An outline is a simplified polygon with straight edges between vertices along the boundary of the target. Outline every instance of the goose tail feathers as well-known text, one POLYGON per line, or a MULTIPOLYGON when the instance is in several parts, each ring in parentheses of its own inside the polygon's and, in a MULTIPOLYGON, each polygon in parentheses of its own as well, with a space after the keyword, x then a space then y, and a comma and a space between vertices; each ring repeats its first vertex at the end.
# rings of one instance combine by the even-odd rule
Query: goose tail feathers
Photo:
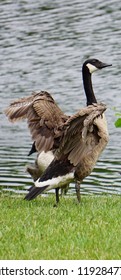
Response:
POLYGON ((43 192, 44 192, 47 187, 48 186, 40 187, 42 188, 32 186, 29 190, 29 193, 25 196, 25 200, 32 200, 37 197, 37 196, 43 192))

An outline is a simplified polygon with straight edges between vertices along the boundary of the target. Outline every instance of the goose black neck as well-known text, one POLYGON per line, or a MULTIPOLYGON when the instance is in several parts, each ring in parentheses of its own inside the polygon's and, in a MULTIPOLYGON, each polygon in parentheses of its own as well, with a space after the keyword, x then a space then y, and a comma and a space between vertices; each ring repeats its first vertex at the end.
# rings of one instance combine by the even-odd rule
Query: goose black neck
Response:
POLYGON ((93 103, 97 103, 96 97, 95 97, 92 85, 91 75, 87 67, 85 66, 83 66, 82 70, 83 80, 84 88, 87 100, 87 106, 92 104, 93 103))

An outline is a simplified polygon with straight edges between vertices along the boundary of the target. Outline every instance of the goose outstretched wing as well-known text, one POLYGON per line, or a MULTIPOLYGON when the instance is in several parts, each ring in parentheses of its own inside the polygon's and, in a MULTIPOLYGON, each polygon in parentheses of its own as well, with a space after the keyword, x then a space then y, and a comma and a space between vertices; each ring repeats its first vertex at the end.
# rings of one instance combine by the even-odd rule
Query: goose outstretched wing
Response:
POLYGON ((76 114, 69 118, 63 127, 64 132, 62 141, 59 147, 56 152, 56 157, 57 159, 61 159, 65 157, 68 158, 69 162, 73 164, 75 166, 77 166, 80 161, 87 155, 92 152, 94 148, 99 142, 101 137, 100 132, 100 128, 98 125, 98 121, 95 121, 99 118, 103 118, 103 113, 106 109, 105 105, 101 103, 97 103, 86 107, 82 109, 76 114))
POLYGON ((10 121, 13 122, 23 119, 27 119, 28 125, 29 128, 31 133, 32 139, 35 143, 35 147, 38 152, 44 151, 46 152, 57 147, 58 145, 58 140, 60 136, 61 132, 61 129, 57 129, 60 127, 66 122, 68 118, 61 110, 55 102, 51 95, 47 92, 43 91, 35 93, 34 92, 31 96, 19 99, 11 103, 9 107, 5 110, 5 113, 10 121))

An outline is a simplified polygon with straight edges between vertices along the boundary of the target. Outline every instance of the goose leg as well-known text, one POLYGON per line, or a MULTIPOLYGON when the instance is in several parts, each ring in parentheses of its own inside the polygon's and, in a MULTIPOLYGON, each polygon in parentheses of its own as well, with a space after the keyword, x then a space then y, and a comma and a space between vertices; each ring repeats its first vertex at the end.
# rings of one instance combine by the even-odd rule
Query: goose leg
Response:
POLYGON ((78 181, 76 181, 75 186, 77 197, 78 202, 80 203, 81 199, 80 192, 80 182, 78 181))
POLYGON ((57 188, 55 189, 56 199, 56 204, 55 202, 54 207, 58 207, 57 206, 59 202, 59 188, 57 188))
POLYGON ((59 188, 57 188, 55 189, 56 193, 56 202, 58 205, 59 201, 59 188))

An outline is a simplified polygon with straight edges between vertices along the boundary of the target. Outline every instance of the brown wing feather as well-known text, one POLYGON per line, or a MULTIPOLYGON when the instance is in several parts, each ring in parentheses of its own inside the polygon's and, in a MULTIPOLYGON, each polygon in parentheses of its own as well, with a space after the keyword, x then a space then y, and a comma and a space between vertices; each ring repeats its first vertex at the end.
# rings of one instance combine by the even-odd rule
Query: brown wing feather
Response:
POLYGON ((10 121, 14 122, 23 119, 27 119, 28 125, 29 128, 32 136, 32 138, 35 142, 36 149, 40 152, 44 150, 46 152, 49 150, 54 149, 54 145, 57 145, 57 138, 60 133, 60 129, 58 132, 58 127, 62 126, 66 121, 68 118, 61 110, 57 105, 52 97, 48 92, 42 91, 41 92, 35 93, 28 97, 19 99, 11 103, 9 107, 5 110, 5 113, 10 121))
POLYGON ((13 122, 26 118, 27 116, 28 109, 31 108, 33 102, 35 97, 33 94, 32 96, 31 96, 24 98, 18 99, 10 104, 8 108, 5 109, 5 113, 9 120, 9 121, 13 122))
POLYGON ((64 126, 65 132, 64 130, 64 135, 63 140, 59 148, 56 153, 56 156, 58 159, 65 155, 66 155, 71 163, 75 166, 77 166, 77 165, 83 157, 83 155, 86 156, 86 154, 90 153, 91 149, 92 151, 94 146, 98 144, 100 137, 98 133, 98 129, 96 125, 94 124, 94 120, 99 116, 106 110, 106 106, 103 104, 95 104, 87 107, 81 110, 76 114, 73 116, 69 118, 64 126))

